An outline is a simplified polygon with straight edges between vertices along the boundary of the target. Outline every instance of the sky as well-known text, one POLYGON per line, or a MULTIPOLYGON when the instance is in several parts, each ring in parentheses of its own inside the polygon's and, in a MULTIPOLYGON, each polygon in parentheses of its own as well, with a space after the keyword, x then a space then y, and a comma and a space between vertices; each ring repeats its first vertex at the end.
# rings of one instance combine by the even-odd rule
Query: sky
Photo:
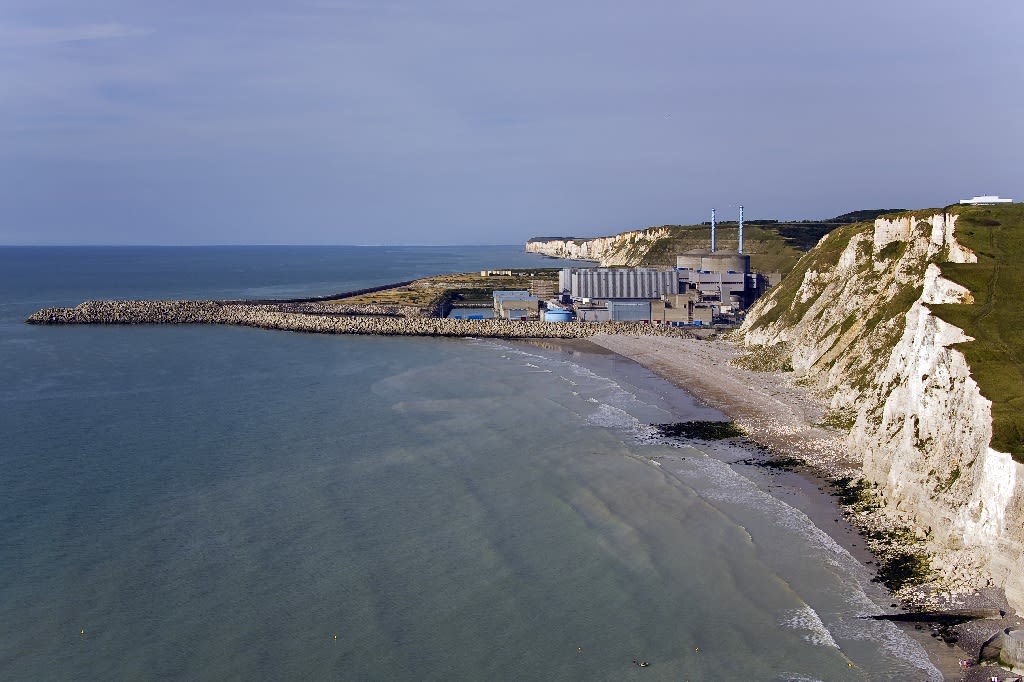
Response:
POLYGON ((734 217, 742 203, 746 219, 823 219, 857 209, 940 207, 982 193, 1024 200, 1024 0, 872 0, 825 2, 821 0, 521 0, 500 3, 484 0, 5 0, 0 5, 0 244, 518 244, 533 236, 599 236, 660 224, 683 224, 734 217))

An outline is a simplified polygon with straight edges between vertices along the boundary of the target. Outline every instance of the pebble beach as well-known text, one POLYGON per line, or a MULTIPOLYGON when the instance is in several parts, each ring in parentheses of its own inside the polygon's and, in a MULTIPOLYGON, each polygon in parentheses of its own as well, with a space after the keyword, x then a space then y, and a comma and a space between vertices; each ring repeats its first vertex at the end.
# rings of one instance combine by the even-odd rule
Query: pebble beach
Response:
MULTIPOLYGON (((819 426, 827 406, 806 388, 796 385, 784 373, 756 372, 736 366, 732 361, 744 352, 735 344, 725 339, 667 338, 649 335, 601 334, 591 337, 588 341, 639 363, 732 418, 752 440, 775 455, 800 458, 805 464, 802 471, 824 490, 829 482, 845 476, 859 477, 859 461, 845 446, 845 432, 819 426)), ((1011 610, 999 589, 951 591, 940 582, 903 591, 898 596, 906 608, 936 612, 972 611, 984 617, 954 627, 959 639, 956 646, 947 645, 924 628, 920 641, 928 646, 930 656, 950 680, 1018 680, 1018 676, 998 667, 976 664, 986 641, 1005 627, 1020 627, 1021 619, 1011 610), (971 663, 963 669, 958 663, 961 659, 971 663)), ((849 529, 861 533, 893 523, 882 511, 853 513, 847 509, 844 514, 849 529)), ((883 558, 886 553, 910 548, 897 545, 886 547, 861 540, 859 555, 883 558)), ((847 540, 829 518, 828 507, 811 516, 820 528, 836 533, 837 540, 847 540)))

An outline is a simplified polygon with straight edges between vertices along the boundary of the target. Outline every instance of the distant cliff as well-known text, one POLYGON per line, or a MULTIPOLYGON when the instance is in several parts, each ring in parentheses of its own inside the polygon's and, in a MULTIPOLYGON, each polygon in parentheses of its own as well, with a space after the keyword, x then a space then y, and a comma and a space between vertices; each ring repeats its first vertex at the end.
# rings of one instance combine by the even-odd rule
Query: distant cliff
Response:
MULTIPOLYGON (((526 251, 558 258, 596 261, 602 266, 675 266, 677 255, 693 249, 710 247, 710 223, 686 225, 665 225, 623 232, 614 236, 592 237, 533 237, 526 242, 526 251)), ((841 226, 860 221, 871 220, 880 215, 902 212, 902 209, 867 209, 848 213, 826 220, 781 221, 777 220, 747 220, 743 252, 750 254, 752 269, 763 272, 787 272, 804 252, 812 248, 822 236, 841 226)), ((720 221, 718 225, 718 249, 735 249, 738 245, 738 226, 736 221, 720 221)))
POLYGON ((526 252, 537 253, 556 258, 564 259, 597 261, 601 266, 635 266, 640 264, 642 259, 656 242, 671 235, 670 227, 665 226, 625 232, 612 236, 588 238, 566 237, 539 237, 531 239, 526 243, 526 252))
POLYGON ((849 453, 862 459, 865 479, 878 485, 887 511, 907 521, 925 537, 935 557, 932 564, 954 584, 963 587, 987 581, 1006 590, 1009 601, 1020 612, 1024 604, 1024 465, 991 447, 993 432, 992 402, 983 395, 964 354, 957 346, 972 338, 931 311, 930 305, 974 303, 972 291, 942 276, 943 264, 976 263, 978 255, 956 240, 958 214, 939 210, 913 213, 845 226, 832 232, 801 259, 783 282, 755 305, 740 331, 742 341, 767 368, 792 369, 799 381, 820 389, 830 402, 830 422, 849 427, 849 453))

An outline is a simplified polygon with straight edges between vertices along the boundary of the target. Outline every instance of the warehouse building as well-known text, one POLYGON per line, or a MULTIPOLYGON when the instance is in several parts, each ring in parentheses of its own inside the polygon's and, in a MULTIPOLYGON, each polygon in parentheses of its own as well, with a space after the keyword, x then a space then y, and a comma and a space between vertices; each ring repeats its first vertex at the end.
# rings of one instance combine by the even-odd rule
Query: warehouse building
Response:
POLYGON ((495 316, 499 318, 512 320, 533 319, 540 319, 540 299, 526 291, 493 291, 493 304, 495 316))
POLYGON ((621 300, 649 300, 658 299, 662 296, 678 292, 678 277, 673 269, 663 268, 565 268, 559 274, 559 288, 562 293, 576 299, 621 300))
POLYGON ((582 301, 652 301, 679 294, 694 292, 698 296, 696 303, 715 303, 726 311, 745 310, 769 287, 769 279, 763 275, 749 271, 749 256, 735 253, 717 253, 701 250, 678 256, 676 269, 638 268, 565 268, 559 274, 559 288, 563 300, 582 301))

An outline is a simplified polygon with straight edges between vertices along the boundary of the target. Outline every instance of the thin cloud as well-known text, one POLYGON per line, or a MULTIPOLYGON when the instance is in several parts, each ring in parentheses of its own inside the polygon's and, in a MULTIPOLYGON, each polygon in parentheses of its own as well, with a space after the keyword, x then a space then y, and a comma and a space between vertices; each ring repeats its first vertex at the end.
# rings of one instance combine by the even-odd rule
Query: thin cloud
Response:
POLYGON ((90 24, 68 27, 0 27, 0 46, 35 46, 112 39, 145 35, 152 33, 151 29, 115 23, 90 24))

